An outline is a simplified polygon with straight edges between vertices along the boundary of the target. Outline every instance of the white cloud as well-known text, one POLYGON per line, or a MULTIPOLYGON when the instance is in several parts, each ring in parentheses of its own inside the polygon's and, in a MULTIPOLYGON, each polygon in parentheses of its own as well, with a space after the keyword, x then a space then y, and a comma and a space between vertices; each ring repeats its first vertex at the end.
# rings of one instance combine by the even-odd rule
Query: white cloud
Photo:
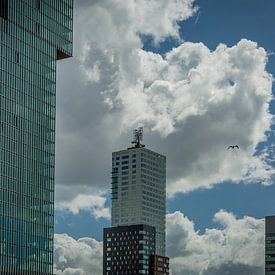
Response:
POLYGON ((194 229, 194 223, 181 213, 177 212, 167 215, 167 242, 168 254, 171 258, 171 264, 173 275, 179 275, 183 274, 190 275, 221 274, 232 274, 236 275, 247 274, 263 274, 264 268, 264 222, 248 216, 238 219, 230 213, 221 210, 220 212, 216 213, 214 219, 221 227, 217 229, 208 229, 203 233, 196 232, 194 229), (234 269, 234 273, 229 271, 234 269))
POLYGON ((58 94, 57 149, 57 182, 71 191, 71 186, 82 186, 73 189, 76 195, 81 193, 83 186, 94 186, 102 190, 108 189, 111 151, 126 148, 133 128, 140 124, 145 126, 145 142, 148 147, 167 155, 168 192, 171 197, 178 192, 187 192, 200 188, 210 188, 214 185, 224 181, 241 182, 260 182, 271 185, 274 171, 266 162, 265 153, 255 156, 255 149, 258 143, 266 139, 265 133, 270 129, 272 117, 268 110, 272 94, 272 76, 266 71, 267 55, 266 51, 254 42, 244 39, 232 48, 222 44, 212 51, 202 43, 185 42, 163 56, 144 51, 140 34, 150 34, 156 43, 168 37, 180 38, 178 21, 187 19, 195 13, 197 9, 192 7, 193 1, 167 1, 161 0, 141 1, 103 1, 82 1, 76 11, 75 34, 75 59, 63 65, 59 81, 61 89, 58 94), (239 144, 240 150, 231 151, 225 149, 232 144, 239 144))
MULTIPOLYGON (((170 258, 170 263, 173 275, 213 275, 228 274, 241 275, 245 274, 258 275, 263 275, 264 271, 264 220, 246 216, 238 219, 232 214, 222 210, 215 214, 214 219, 218 223, 218 228, 207 229, 202 233, 194 231, 194 223, 191 221, 180 212, 171 213, 167 215, 167 253, 170 258)), ((78 275, 102 274, 102 243, 90 238, 83 238, 76 240, 65 234, 55 234, 54 262, 55 272, 61 275, 73 274, 78 275)))
POLYGON ((71 200, 59 201, 57 202, 55 206, 57 210, 67 210, 74 214, 79 214, 79 211, 86 211, 88 212, 97 219, 100 218, 110 219, 110 209, 106 207, 105 206, 106 202, 106 198, 102 196, 98 195, 94 195, 78 194, 76 197, 71 200))
POLYGON ((184 163, 189 162, 188 168, 184 167, 181 173, 169 181, 168 191, 170 195, 180 192, 187 192, 202 187, 208 188, 217 183, 225 181, 242 182, 240 181, 253 182, 258 181, 267 184, 271 184, 271 176, 274 170, 270 170, 264 159, 255 155, 255 149, 258 143, 266 139, 265 132, 270 130, 272 117, 268 110, 269 103, 272 97, 272 76, 266 72, 267 53, 254 42, 243 39, 236 46, 230 47, 219 45, 215 51, 210 51, 204 44, 186 42, 171 51, 164 57, 138 49, 133 49, 131 53, 135 67, 130 60, 125 69, 120 68, 111 90, 107 89, 102 93, 105 100, 111 106, 119 110, 120 116, 115 126, 128 129, 141 124, 167 139, 162 142, 167 149, 171 135, 181 135, 182 139, 178 141, 177 146, 182 148, 174 153, 175 158, 182 159, 184 163), (231 152, 226 150, 229 144, 239 144, 241 149, 237 152, 231 152), (178 155, 190 149, 194 150, 194 158, 190 159, 188 154, 178 155))
POLYGON ((55 234, 54 245, 54 273, 58 275, 102 275, 102 242, 99 242, 94 239, 90 238, 81 238, 76 240, 66 234, 55 234))

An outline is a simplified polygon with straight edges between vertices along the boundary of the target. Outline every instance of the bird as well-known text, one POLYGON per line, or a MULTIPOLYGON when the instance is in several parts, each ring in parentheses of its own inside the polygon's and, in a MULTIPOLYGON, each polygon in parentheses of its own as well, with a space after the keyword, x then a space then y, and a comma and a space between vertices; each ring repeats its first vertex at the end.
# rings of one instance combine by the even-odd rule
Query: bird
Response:
POLYGON ((227 149, 235 149, 235 148, 239 149, 239 146, 237 145, 230 145, 230 147, 229 145, 227 149))

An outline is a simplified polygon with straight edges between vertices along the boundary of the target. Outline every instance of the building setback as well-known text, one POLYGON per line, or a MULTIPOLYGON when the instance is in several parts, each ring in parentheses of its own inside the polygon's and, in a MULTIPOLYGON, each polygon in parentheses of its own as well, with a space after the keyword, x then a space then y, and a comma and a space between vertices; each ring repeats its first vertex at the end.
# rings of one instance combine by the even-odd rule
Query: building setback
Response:
POLYGON ((165 219, 166 209, 166 157, 143 147, 132 147, 125 150, 119 151, 112 153, 112 226, 118 226, 140 224, 147 224, 156 228, 156 254, 165 256, 165 231, 166 223, 165 219))
POLYGON ((53 274, 54 200, 55 133, 56 93, 56 61, 72 56, 73 0, 0 0, 0 142, 0 274, 9 274, 46 275, 53 274))
POLYGON ((275 275, 275 216, 267 216, 265 219, 265 274, 268 275, 275 275))
POLYGON ((103 265, 103 275, 122 275, 149 274, 149 265, 150 255, 155 254, 155 227, 140 224, 142 225, 121 226, 108 228, 104 228, 103 265))

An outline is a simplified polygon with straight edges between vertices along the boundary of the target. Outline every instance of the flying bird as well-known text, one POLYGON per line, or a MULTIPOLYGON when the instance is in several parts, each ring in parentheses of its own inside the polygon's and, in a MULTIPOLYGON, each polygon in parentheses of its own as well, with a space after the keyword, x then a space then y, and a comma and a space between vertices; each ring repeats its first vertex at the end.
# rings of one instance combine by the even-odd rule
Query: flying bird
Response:
POLYGON ((237 145, 231 145, 226 149, 235 149, 235 148, 239 149, 239 146, 237 145))

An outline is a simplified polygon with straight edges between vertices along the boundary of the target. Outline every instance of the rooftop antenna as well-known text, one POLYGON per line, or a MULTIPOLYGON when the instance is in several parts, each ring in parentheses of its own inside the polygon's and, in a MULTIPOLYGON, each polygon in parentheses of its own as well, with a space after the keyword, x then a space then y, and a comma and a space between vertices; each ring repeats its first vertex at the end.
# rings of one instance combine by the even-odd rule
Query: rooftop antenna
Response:
POLYGON ((132 144, 136 144, 135 145, 136 148, 145 147, 145 145, 141 144, 141 143, 143 139, 143 127, 138 127, 140 128, 134 129, 133 134, 133 139, 132 144))

